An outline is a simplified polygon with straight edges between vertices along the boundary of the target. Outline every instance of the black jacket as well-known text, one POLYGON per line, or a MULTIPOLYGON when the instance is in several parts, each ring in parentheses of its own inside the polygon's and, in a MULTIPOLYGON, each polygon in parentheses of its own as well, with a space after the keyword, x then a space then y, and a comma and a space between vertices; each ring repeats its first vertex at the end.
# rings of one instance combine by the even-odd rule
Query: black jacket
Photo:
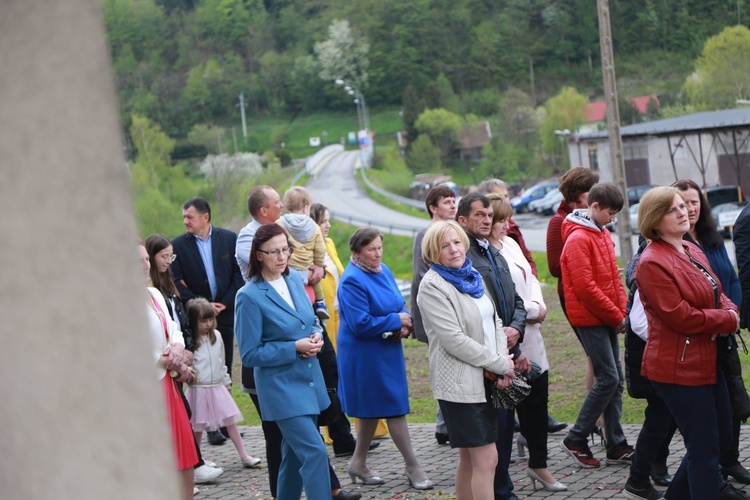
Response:
POLYGON ((177 257, 171 266, 174 281, 180 293, 180 297, 185 305, 190 298, 201 296, 212 302, 219 302, 225 305, 226 309, 217 316, 218 329, 223 332, 233 330, 235 297, 238 291, 245 283, 236 259, 234 255, 237 237, 234 232, 219 227, 212 227, 211 242, 213 265, 217 288, 217 297, 212 297, 207 275, 197 244, 193 235, 187 233, 172 239, 173 250, 177 257))
POLYGON ((495 304, 497 311, 503 322, 503 326, 516 328, 521 334, 518 344, 509 351, 517 356, 521 353, 519 346, 525 334, 526 312, 522 298, 517 294, 507 262, 497 249, 490 245, 486 251, 473 236, 469 235, 470 245, 467 255, 472 262, 473 267, 479 272, 483 279, 485 289, 495 304), (498 272, 497 279, 494 273, 489 258, 493 258, 498 272))
POLYGON ((740 313, 740 326, 744 329, 750 329, 750 205, 747 205, 742 211, 736 221, 734 226, 733 239, 735 247, 735 252, 739 278, 742 291, 742 303, 739 309, 740 313))

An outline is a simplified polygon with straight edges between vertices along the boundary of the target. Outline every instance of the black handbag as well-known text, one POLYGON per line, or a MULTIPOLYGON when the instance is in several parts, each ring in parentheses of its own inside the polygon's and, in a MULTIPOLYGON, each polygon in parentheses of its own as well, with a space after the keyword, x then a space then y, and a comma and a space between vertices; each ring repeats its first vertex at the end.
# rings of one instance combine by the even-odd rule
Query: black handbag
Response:
POLYGON ((512 380, 512 384, 505 388, 499 389, 493 384, 491 388, 490 395, 491 402, 494 408, 510 410, 513 409, 531 393, 531 387, 526 381, 523 375, 525 375, 516 369, 515 376, 512 380))

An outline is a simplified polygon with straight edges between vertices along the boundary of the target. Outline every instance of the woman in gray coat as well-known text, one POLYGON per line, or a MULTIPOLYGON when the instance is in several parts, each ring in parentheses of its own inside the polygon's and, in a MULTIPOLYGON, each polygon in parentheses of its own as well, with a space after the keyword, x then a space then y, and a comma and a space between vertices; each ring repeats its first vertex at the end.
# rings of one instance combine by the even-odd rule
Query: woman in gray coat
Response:
POLYGON ((433 393, 445 418, 451 447, 459 449, 459 459, 456 472, 456 493, 458 499, 494 500, 493 483, 497 461, 496 442, 498 438, 496 411, 492 406, 488 396, 492 383, 501 388, 509 386, 514 372, 512 356, 508 354, 506 337, 492 301, 484 292, 482 278, 465 255, 470 242, 465 233, 455 221, 441 221, 433 224, 426 233, 422 245, 423 258, 430 266, 420 285, 417 298, 429 344, 430 378, 433 393), (484 372, 496 375, 496 382, 491 382, 484 372))

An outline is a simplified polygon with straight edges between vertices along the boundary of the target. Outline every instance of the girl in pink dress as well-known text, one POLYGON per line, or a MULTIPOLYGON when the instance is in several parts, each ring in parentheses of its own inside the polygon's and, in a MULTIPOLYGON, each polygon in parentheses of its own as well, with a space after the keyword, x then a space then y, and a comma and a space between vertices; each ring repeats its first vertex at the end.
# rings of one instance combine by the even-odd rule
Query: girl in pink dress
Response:
POLYGON ((253 457, 246 452, 239 430, 236 423, 244 419, 231 395, 231 381, 225 362, 224 346, 221 335, 216 329, 216 312, 206 299, 198 297, 189 301, 187 305, 187 312, 190 325, 196 337, 193 369, 197 374, 195 381, 189 385, 186 395, 192 411, 191 421, 197 443, 201 442, 203 430, 212 431, 225 426, 245 468, 259 467, 260 459, 253 457))

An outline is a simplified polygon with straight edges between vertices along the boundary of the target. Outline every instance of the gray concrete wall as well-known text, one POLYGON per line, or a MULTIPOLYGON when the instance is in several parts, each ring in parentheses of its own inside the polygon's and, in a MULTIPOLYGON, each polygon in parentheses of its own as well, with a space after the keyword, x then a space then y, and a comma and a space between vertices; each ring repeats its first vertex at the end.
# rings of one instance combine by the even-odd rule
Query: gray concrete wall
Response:
POLYGON ((136 233, 126 165, 123 156, 111 71, 105 43, 101 2, 93 0, 4 0, 0 5, 0 169, 0 295, 2 335, 0 381, 0 499, 177 499, 178 490, 162 398, 151 362, 145 326, 144 283, 135 252, 136 233))

